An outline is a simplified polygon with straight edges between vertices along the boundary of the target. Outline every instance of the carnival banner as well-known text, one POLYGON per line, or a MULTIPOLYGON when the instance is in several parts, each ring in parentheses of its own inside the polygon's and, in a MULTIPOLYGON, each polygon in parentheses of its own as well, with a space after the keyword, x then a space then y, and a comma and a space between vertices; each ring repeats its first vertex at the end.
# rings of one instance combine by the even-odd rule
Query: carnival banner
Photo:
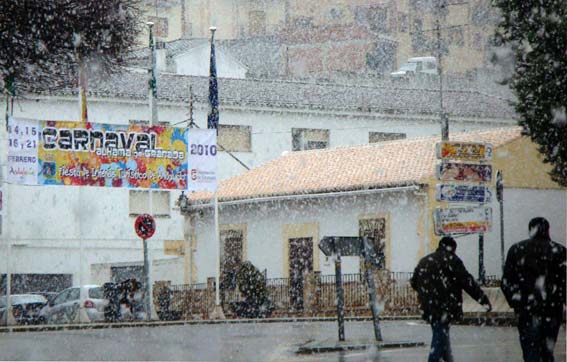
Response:
POLYGON ((161 126, 150 127, 137 125, 131 126, 62 121, 31 121, 11 118, 11 141, 9 165, 17 174, 26 174, 26 178, 20 177, 14 182, 22 184, 87 186, 137 188, 170 190, 187 188, 187 128, 168 128, 161 126), (24 170, 18 163, 24 162, 29 163, 29 168, 24 170))
POLYGON ((189 167, 188 190, 193 191, 209 191, 214 192, 217 188, 217 145, 216 147, 217 138, 216 129, 191 129, 188 134, 188 161, 189 167))
POLYGON ((37 121, 25 119, 16 119, 9 117, 7 129, 8 139, 8 152, 7 159, 8 163, 7 172, 7 180, 9 183, 30 185, 37 185, 38 179, 38 162, 37 157, 39 129, 37 121))

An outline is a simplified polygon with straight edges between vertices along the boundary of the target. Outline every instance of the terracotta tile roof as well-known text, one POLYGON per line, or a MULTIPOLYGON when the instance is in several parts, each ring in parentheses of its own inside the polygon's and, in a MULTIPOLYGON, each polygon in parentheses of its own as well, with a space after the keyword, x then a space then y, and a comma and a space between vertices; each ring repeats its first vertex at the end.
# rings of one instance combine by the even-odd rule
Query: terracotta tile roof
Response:
MULTIPOLYGON (((321 193, 385 188, 420 184, 433 175, 437 161, 435 153, 435 144, 440 141, 439 137, 429 137, 425 138, 409 139, 357 146, 343 147, 331 149, 293 152, 244 173, 221 182, 219 186, 218 196, 220 201, 226 201, 265 197, 321 193)), ((521 129, 517 127, 507 127, 482 131, 454 134, 450 136, 451 141, 476 142, 490 143, 496 148, 521 137, 521 129)), ((212 197, 211 193, 200 192, 191 194, 191 200, 207 201, 212 197)))

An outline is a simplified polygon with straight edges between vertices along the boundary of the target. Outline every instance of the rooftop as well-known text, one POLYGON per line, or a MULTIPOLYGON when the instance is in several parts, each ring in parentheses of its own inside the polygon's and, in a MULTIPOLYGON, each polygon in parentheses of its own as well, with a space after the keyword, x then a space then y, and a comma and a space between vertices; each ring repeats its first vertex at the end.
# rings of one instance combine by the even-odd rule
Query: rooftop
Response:
MULTIPOLYGON (((437 115, 439 108, 439 91, 435 89, 425 89, 383 86, 368 86, 276 80, 242 79, 218 78, 221 113, 223 107, 232 106, 257 107, 261 108, 284 109, 360 112, 370 115, 376 113, 398 115, 437 115)), ((513 108, 507 100, 475 90, 446 90, 444 94, 444 107, 450 117, 464 117, 477 119, 512 120, 515 116, 513 108)), ((120 98, 132 100, 146 100, 148 96, 147 85, 149 76, 144 72, 124 71, 108 78, 100 80, 91 79, 89 86, 89 96, 101 98, 120 98)), ((158 101, 189 102, 189 86, 193 86, 196 103, 206 104, 208 97, 208 77, 187 76, 164 73, 158 75, 158 101)), ((76 95, 76 88, 69 88, 50 94, 55 95, 76 95)))
MULTIPOLYGON (((441 140, 437 137, 398 140, 359 146, 343 147, 330 149, 293 152, 244 173, 221 182, 217 194, 220 201, 230 201, 266 197, 314 194, 348 191, 378 189, 422 184, 434 175, 437 162, 434 145, 441 140)), ((490 143, 496 148, 521 137, 521 129, 517 127, 507 127, 481 131, 454 134, 450 136, 451 141, 490 143)), ((200 192, 191 194, 190 200, 206 202, 212 197, 212 193, 200 192)))

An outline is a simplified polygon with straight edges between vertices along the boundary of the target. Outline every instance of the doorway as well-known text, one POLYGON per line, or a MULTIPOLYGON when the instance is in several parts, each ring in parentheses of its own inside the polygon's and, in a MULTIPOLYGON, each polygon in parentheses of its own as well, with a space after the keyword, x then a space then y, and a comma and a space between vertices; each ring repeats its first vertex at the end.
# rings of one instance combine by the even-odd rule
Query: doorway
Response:
POLYGON ((313 238, 309 237, 303 238, 289 238, 289 264, 290 286, 290 303, 292 308, 296 310, 302 310, 304 302, 303 297, 303 278, 305 274, 313 271, 313 238))

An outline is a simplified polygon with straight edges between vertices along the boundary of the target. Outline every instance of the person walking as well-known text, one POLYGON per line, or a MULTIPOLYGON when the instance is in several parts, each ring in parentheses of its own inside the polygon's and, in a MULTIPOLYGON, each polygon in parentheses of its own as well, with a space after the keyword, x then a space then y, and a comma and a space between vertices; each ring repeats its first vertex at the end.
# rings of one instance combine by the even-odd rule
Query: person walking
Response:
POLYGON ((462 319, 463 315, 462 304, 462 291, 465 291, 489 311, 492 309, 490 301, 476 282, 473 277, 466 269, 462 261, 456 254, 457 243, 451 236, 444 236, 440 241, 436 251, 422 258, 416 267, 410 282, 412 287, 416 290, 423 314, 423 319, 431 324, 432 332, 431 347, 428 362, 437 362, 442 360, 446 362, 453 362, 450 341, 449 329, 452 322, 462 319))
POLYGON ((566 301, 566 247, 551 240, 549 234, 550 223, 544 218, 536 217, 529 222, 529 239, 514 244, 508 252, 505 264, 501 287, 508 303, 518 317, 518 328, 524 361, 529 362, 554 362, 553 352, 564 313, 566 301))

